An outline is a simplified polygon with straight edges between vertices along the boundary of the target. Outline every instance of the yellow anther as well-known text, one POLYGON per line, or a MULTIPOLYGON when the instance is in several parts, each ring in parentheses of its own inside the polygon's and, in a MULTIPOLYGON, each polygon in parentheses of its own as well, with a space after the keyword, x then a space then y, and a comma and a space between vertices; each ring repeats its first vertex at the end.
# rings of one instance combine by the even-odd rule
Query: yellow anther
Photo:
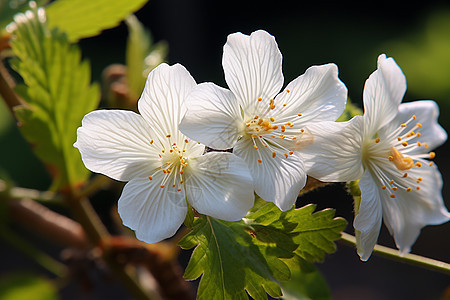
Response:
POLYGON ((161 185, 160 188, 164 188, 164 185, 161 185))
POLYGON ((375 143, 379 143, 380 142, 380 138, 376 138, 375 143))
POLYGON ((393 184, 394 182, 394 180, 392 180, 388 183, 393 184))
POLYGON ((420 177, 416 180, 419 182, 423 181, 424 180, 420 177))
POLYGON ((262 99, 263 98, 258 98, 258 102, 259 100, 261 103, 262 99))
POLYGON ((420 186, 418 186, 417 185, 416 190, 420 190, 420 186))
POLYGON ((181 169, 180 172, 181 176, 184 172, 183 169, 181 169))
POLYGON ((255 120, 259 118, 260 117, 256 115, 254 118, 255 120))
POLYGON ((298 137, 295 136, 293 136, 292 139, 294 140, 298 137))
POLYGON ((409 175, 407 173, 404 173, 403 178, 405 178, 409 175))
POLYGON ((394 157, 392 156, 390 156, 388 157, 389 161, 393 161, 394 159, 394 157))
POLYGON ((151 139, 150 144, 153 144, 154 141, 152 140, 151 139))
POLYGON ((430 148, 428 147, 430 146, 426 143, 423 144, 426 149, 430 148))
POLYGON ((273 152, 272 155, 273 158, 277 157, 276 156, 276 152, 273 152))
POLYGON ((148 176, 149 180, 152 180, 153 179, 152 176, 148 176))
POLYGON ((381 188, 382 190, 386 190, 386 186, 382 186, 381 188))
POLYGON ((397 140, 400 141, 403 139, 400 137, 398 137, 397 140))
POLYGON ((173 184, 172 186, 174 189, 175 185, 175 184, 173 184))
POLYGON ((395 198, 396 196, 393 194, 390 195, 391 198, 395 198))
POLYGON ((417 145, 420 147, 423 145, 419 142, 417 142, 417 145))
POLYGON ((273 104, 272 105, 271 103, 270 108, 272 111, 275 107, 275 105, 273 104))
POLYGON ((262 163, 262 160, 258 160, 258 163, 262 163))
POLYGON ((404 147, 408 146, 408 143, 406 142, 402 142, 402 144, 404 147))
POLYGON ((287 89, 286 92, 289 93, 290 91, 291 90, 287 89))
POLYGON ((288 154, 284 154, 285 158, 288 158, 288 154))
POLYGON ((283 140, 285 137, 282 133, 280 136, 283 140))
POLYGON ((417 137, 420 137, 422 135, 420 134, 422 133, 418 132, 416 133, 417 137))
POLYGON ((399 125, 402 127, 408 127, 406 126, 408 125, 404 124, 399 125))
POLYGON ((429 158, 432 159, 436 158, 435 157, 435 152, 430 152, 429 154, 429 158))
POLYGON ((273 125, 272 128, 274 130, 278 129, 278 125, 273 125))
POLYGON ((178 188, 177 191, 181 191, 181 188, 178 188))
POLYGON ((169 134, 165 136, 168 138, 170 138, 172 136, 169 134))
POLYGON ((416 115, 413 115, 412 117, 415 121, 416 119, 416 115))
POLYGON ((274 122, 275 120, 272 116, 270 119, 271 122, 274 122))
POLYGON ((258 146, 254 145, 253 145, 256 150, 258 150, 258 146))
POLYGON ((265 121, 263 119, 259 119, 258 124, 259 125, 260 125, 265 121))
POLYGON ((431 162, 430 161, 429 166, 431 166, 435 163, 431 162))
POLYGON ((290 150, 289 155, 293 155, 293 153, 295 152, 291 151, 290 150))
POLYGON ((281 132, 285 132, 285 125, 281 125, 280 128, 281 126, 281 132))
POLYGON ((398 188, 394 186, 393 188, 392 186, 392 189, 393 191, 397 191, 398 188))
POLYGON ((298 113, 297 116, 301 117, 303 115, 300 113, 298 113))
POLYGON ((406 192, 410 192, 411 190, 412 189, 408 187, 406 190, 406 192))
POLYGON ((392 147, 390 153, 391 154, 389 158, 389 160, 390 160, 393 161, 399 171, 400 169, 401 171, 410 169, 414 164, 414 162, 412 158, 408 157, 404 157, 402 153, 401 153, 394 147, 392 147), (392 155, 392 160, 390 158, 392 155))
POLYGON ((281 106, 286 107, 287 104, 284 104, 281 106))
POLYGON ((303 132, 306 130, 302 129, 300 131, 301 133, 305 133, 303 132))
POLYGON ((417 162, 416 161, 415 166, 420 167, 423 165, 419 162, 417 162))
POLYGON ((185 143, 188 143, 190 141, 187 139, 185 139, 185 143))
POLYGON ((257 138, 258 136, 259 135, 252 134, 251 137, 253 138, 257 138))
POLYGON ((420 123, 415 124, 420 128, 421 126, 422 128, 422 124, 420 123))
POLYGON ((286 122, 288 123, 284 124, 290 127, 293 127, 295 125, 291 122, 286 122))

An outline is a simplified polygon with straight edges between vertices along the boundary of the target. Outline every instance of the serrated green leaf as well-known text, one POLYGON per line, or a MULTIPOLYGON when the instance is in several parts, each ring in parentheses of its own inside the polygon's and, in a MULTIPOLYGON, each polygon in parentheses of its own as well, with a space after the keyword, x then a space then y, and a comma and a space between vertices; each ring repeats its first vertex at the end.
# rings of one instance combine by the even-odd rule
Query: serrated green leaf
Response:
POLYGON ((239 298, 246 299, 245 289, 254 299, 263 299, 267 297, 266 293, 274 297, 280 297, 279 283, 289 279, 291 270, 300 268, 304 272, 311 272, 315 270, 311 262, 323 260, 326 254, 334 252, 336 248, 334 241, 340 238, 340 233, 345 227, 347 223, 344 219, 334 217, 334 210, 330 209, 315 212, 316 205, 310 205, 297 209, 282 212, 272 203, 257 199, 254 206, 243 220, 239 222, 228 222, 216 220, 208 217, 203 217, 195 221, 193 231, 180 242, 180 246, 185 249, 195 248, 185 273, 185 279, 192 280, 198 278, 203 274, 198 291, 198 297, 208 299, 230 299, 239 298))
MULTIPOLYGON (((273 297, 281 297, 281 290, 276 280, 287 280, 291 277, 287 265, 275 256, 266 253, 269 247, 261 242, 258 244, 254 244, 244 222, 226 222, 207 217, 196 219, 193 231, 180 242, 180 246, 186 250, 197 246, 193 252, 191 259, 186 269, 184 276, 187 280, 194 280, 202 275, 197 295, 198 299, 248 299, 245 289, 254 299, 267 299, 267 293, 273 297)), ((275 243, 270 245, 275 248, 275 243)))
POLYGON ((118 25, 123 20, 132 13, 140 9, 148 0, 98 0, 94 1, 90 0, 57 0, 48 5, 46 9, 49 22, 49 28, 53 28, 57 27, 68 35, 69 41, 74 42, 80 39, 90 37, 97 35, 106 29, 112 28, 118 25))
POLYGON ((24 273, 14 273, 5 275, 0 280, 0 299, 5 300, 31 299, 38 300, 54 300, 59 299, 56 286, 50 281, 44 278, 35 275, 24 273))
POLYGON ((23 135, 34 147, 35 154, 45 163, 53 177, 53 189, 58 189, 69 185, 74 186, 85 181, 89 173, 82 163, 78 150, 73 147, 76 137, 76 130, 81 124, 81 120, 85 114, 95 109, 98 105, 100 97, 99 87, 95 84, 91 86, 90 79, 91 73, 89 64, 81 59, 81 53, 78 47, 70 44, 65 35, 57 30, 48 31, 44 18, 35 14, 20 15, 15 18, 17 26, 11 45, 16 58, 11 61, 13 68, 22 76, 25 84, 18 85, 17 91, 29 106, 16 108, 16 115, 21 124, 20 128, 23 135))
MULTIPOLYGON (((0 0, 0 31, 5 28, 8 24, 12 22, 15 14, 22 12, 30 8, 29 3, 31 1, 9 0, 0 0)), ((49 2, 49 0, 34 0, 39 7, 49 2)))
POLYGON ((320 211, 314 213, 316 206, 311 204, 298 209, 294 209, 284 212, 280 212, 273 203, 257 200, 258 210, 251 210, 246 217, 246 223, 256 228, 261 228, 254 232, 256 238, 259 239, 269 236, 273 237, 277 235, 275 229, 280 232, 289 233, 294 243, 298 245, 294 253, 309 262, 319 261, 323 261, 326 254, 334 252, 336 248, 334 241, 340 239, 340 232, 344 230, 347 224, 346 220, 342 218, 334 218, 335 212, 333 209, 327 209, 320 211))

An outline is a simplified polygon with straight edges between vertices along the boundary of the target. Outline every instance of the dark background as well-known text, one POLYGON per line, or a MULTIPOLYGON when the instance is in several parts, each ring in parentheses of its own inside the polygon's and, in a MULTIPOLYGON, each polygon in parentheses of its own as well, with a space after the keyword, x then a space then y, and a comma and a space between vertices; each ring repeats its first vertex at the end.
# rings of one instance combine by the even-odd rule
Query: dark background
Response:
MULTIPOLYGON (((361 105, 361 96, 365 80, 376 68, 377 56, 383 52, 395 59, 407 77, 408 90, 404 100, 432 99, 437 101, 441 109, 440 122, 446 130, 450 130, 450 19, 450 5, 444 1, 404 2, 390 2, 294 1, 264 1, 152 0, 136 14, 152 33, 155 41, 166 40, 169 46, 168 63, 182 63, 198 82, 211 81, 225 87, 221 63, 222 51, 227 35, 238 31, 248 34, 258 29, 263 29, 275 36, 283 56, 283 71, 286 84, 301 74, 311 65, 333 62, 338 65, 341 79, 349 88, 349 96, 356 105, 361 105)), ((445 289, 449 294, 450 276, 372 256, 368 262, 361 262, 354 249, 338 244, 338 251, 327 257, 324 263, 317 265, 328 282, 334 299, 442 299, 445 289)), ((1 146, 8 139, 9 146, 0 158, 0 164, 20 186, 44 189, 49 182, 40 164, 27 150, 23 150, 25 144, 13 126, 0 135, 1 146), (11 156, 21 160, 12 160, 11 156)), ((106 31, 100 36, 81 41, 84 56, 92 62, 94 80, 99 81, 103 69, 111 63, 124 63, 125 55, 126 28, 123 24, 116 28, 106 31)), ((330 207, 335 208, 338 216, 346 218, 349 223, 346 231, 352 233, 352 201, 341 184, 335 184, 304 196, 297 201, 298 207, 310 203, 316 203, 320 209, 330 207)), ((450 262, 450 223, 442 225, 425 227, 412 249, 412 253, 450 262)), ((436 161, 444 178, 443 196, 446 206, 450 208, 450 158, 450 146, 448 142, 436 150, 436 161)), ((0 261, 0 276, 3 270, 30 267, 30 262, 0 240, 0 255, 11 257, 8 261, 0 261)), ((120 299, 122 294, 108 287, 109 291, 94 295, 92 299, 120 299)), ((378 243, 392 247, 396 247, 387 230, 384 226, 378 243)), ((58 256, 58 250, 48 245, 48 250, 58 256)), ((78 299, 72 294, 67 292, 66 299, 78 299)), ((95 206, 101 207, 103 201, 99 199, 95 206)))

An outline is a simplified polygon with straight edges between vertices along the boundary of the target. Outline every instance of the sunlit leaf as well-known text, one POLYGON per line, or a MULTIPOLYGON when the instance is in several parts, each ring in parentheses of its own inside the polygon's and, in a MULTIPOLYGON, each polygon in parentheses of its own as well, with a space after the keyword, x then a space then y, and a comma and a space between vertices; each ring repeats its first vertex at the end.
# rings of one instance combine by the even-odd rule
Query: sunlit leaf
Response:
POLYGON ((32 300, 54 300, 59 299, 56 286, 46 279, 36 275, 28 274, 15 273, 13 274, 5 274, 0 280, 0 299, 5 300, 34 299, 32 300))
POLYGON ((16 115, 20 122, 20 128, 23 135, 32 145, 36 154, 46 165, 54 179, 53 188, 57 189, 69 185, 73 186, 83 182, 89 174, 82 163, 79 152, 72 146, 76 139, 76 130, 81 124, 83 116, 98 106, 100 95, 98 86, 90 83, 91 66, 85 61, 81 61, 81 54, 79 48, 70 44, 64 34, 55 29, 50 32, 47 28, 42 10, 38 18, 37 14, 19 15, 15 18, 17 26, 15 37, 12 41, 12 49, 16 57, 11 63, 14 69, 22 76, 25 84, 17 86, 17 91, 29 106, 16 108, 16 115))
POLYGON ((322 261, 327 253, 333 253, 336 249, 334 241, 340 238, 340 232, 346 227, 346 220, 334 217, 334 210, 328 209, 314 213, 315 205, 308 205, 302 208, 282 212, 272 203, 259 200, 243 221, 235 222, 226 222, 207 217, 201 217, 195 221, 193 231, 180 242, 180 246, 185 249, 195 248, 185 273, 185 279, 192 280, 202 276, 198 291, 198 299, 248 299, 245 290, 255 299, 266 299, 268 294, 273 297, 281 296, 279 283, 288 280, 292 270, 300 268, 304 271, 312 272, 310 262, 322 261))
POLYGON ((266 292, 275 297, 281 296, 281 289, 274 280, 286 280, 290 278, 289 268, 277 257, 269 255, 265 256, 265 247, 261 245, 257 246, 252 241, 252 237, 245 229, 245 225, 240 222, 226 222, 207 217, 203 217, 196 220, 193 231, 180 242, 180 246, 186 250, 196 246, 184 275, 187 280, 194 280, 203 274, 197 294, 198 299, 248 299, 245 289, 254 299, 267 299, 266 292))
POLYGON ((58 27, 61 31, 66 32, 71 43, 80 39, 97 35, 106 29, 115 27, 128 16, 142 7, 148 0, 116 0, 112 1, 108 0, 57 0, 48 5, 46 9, 49 22, 49 28, 58 27))

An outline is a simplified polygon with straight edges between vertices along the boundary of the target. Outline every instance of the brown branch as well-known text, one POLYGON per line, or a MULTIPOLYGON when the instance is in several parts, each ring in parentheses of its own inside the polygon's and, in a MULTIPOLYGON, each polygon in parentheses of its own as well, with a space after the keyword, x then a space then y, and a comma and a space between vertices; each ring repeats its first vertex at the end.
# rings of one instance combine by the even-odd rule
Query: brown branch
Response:
POLYGON ((4 65, 2 60, 0 58, 0 95, 3 99, 9 108, 12 114, 14 115, 14 107, 19 106, 25 106, 26 102, 17 95, 14 90, 15 84, 14 80, 11 77, 8 71, 4 65))

